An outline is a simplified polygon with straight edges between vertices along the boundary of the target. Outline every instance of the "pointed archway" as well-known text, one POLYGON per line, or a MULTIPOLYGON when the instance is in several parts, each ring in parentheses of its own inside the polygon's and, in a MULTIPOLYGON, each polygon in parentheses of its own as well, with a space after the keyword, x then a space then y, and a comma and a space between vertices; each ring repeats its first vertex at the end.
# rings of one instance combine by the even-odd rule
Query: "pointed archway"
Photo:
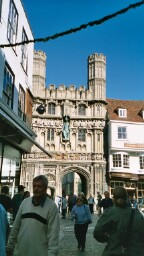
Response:
POLYGON ((91 189, 91 176, 87 169, 84 168, 79 166, 71 166, 67 167, 61 170, 60 175, 60 189, 62 194, 62 182, 65 175, 71 173, 71 172, 76 173, 78 174, 81 180, 81 190, 87 197, 90 193, 91 189))

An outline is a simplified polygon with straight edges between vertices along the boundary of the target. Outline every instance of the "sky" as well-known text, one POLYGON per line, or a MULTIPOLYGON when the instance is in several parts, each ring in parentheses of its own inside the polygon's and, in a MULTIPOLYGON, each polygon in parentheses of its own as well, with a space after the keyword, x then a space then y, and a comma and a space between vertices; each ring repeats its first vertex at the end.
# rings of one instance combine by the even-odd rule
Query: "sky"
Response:
MULTIPOLYGON (((127 13, 120 15, 97 26, 89 26, 85 29, 47 42, 35 43, 35 50, 41 50, 46 53, 47 57, 46 68, 46 87, 53 83, 57 88, 60 84, 64 84, 67 87, 74 84, 76 88, 83 86, 87 89, 87 60, 89 55, 96 53, 100 54, 101 53, 106 56, 106 97, 110 98, 128 100, 144 100, 144 4, 134 9, 130 9, 127 13)), ((24 6, 33 34, 35 38, 39 38, 51 36, 57 33, 63 32, 72 28, 76 28, 91 21, 99 20, 105 16, 118 11, 132 4, 141 1, 135 0, 67 0, 21 0, 24 6)))

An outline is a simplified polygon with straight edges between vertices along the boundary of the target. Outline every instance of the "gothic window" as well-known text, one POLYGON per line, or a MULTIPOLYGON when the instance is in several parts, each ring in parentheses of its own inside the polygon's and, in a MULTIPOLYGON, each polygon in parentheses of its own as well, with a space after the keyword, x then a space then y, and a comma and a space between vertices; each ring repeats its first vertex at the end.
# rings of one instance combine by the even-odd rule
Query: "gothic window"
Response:
POLYGON ((139 159, 140 165, 140 169, 144 169, 144 155, 142 156, 140 156, 139 159))
POLYGON ((19 87, 19 91, 18 106, 18 116, 23 120, 25 120, 25 92, 21 85, 19 87))
POLYGON ((99 143, 100 141, 100 134, 97 134, 97 139, 99 143))
POLYGON ((47 141, 54 141, 54 129, 48 129, 47 132, 47 141))
POLYGON ((14 76, 12 72, 8 66, 6 64, 4 71, 3 89, 3 94, 2 99, 5 103, 6 104, 10 107, 12 108, 13 100, 13 92, 14 80, 14 76))
POLYGON ((86 109, 85 105, 81 104, 78 106, 78 115, 86 115, 86 109))
POLYGON ((48 114, 52 114, 50 115, 55 114, 55 104, 53 103, 49 103, 48 106, 48 114))
MULTIPOLYGON (((22 66, 26 73, 27 73, 28 65, 28 57, 27 48, 27 44, 22 44, 21 47, 21 62, 22 66)), ((24 29, 23 28, 22 35, 22 42, 25 41, 29 40, 28 39, 28 38, 24 29)))
POLYGON ((127 139, 127 128, 123 126, 122 127, 118 127, 118 139, 127 139))
POLYGON ((18 20, 18 13, 14 3, 13 0, 10 0, 9 11, 8 20, 7 33, 7 37, 10 43, 14 44, 15 43, 16 43, 17 34, 18 20))
POLYGON ((86 140, 86 130, 82 129, 78 131, 78 141, 85 142, 86 140))

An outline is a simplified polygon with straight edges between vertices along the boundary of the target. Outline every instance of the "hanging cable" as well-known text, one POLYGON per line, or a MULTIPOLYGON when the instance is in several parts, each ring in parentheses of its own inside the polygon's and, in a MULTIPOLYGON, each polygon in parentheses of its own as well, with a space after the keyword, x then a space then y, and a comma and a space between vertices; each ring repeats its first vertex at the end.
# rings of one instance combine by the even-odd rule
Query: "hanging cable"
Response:
POLYGON ((98 20, 92 21, 85 24, 83 24, 76 28, 72 28, 66 31, 54 34, 55 35, 44 37, 46 38, 38 38, 36 39, 23 41, 18 43, 10 44, 2 44, 1 43, 0 48, 8 47, 12 47, 26 44, 40 42, 46 42, 50 40, 54 40, 58 38, 69 34, 78 32, 79 31, 85 29, 89 26, 99 25, 119 15, 123 14, 127 12, 131 9, 133 9, 139 7, 144 4, 144 0, 141 1, 134 4, 130 4, 129 6, 118 11, 112 14, 110 14, 98 20))

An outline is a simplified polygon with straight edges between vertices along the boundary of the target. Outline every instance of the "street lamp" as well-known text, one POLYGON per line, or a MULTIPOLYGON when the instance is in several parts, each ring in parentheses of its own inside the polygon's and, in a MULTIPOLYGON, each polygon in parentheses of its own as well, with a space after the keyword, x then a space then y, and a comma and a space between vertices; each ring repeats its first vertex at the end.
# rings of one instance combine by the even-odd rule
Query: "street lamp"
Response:
POLYGON ((36 111, 40 114, 44 114, 45 111, 46 113, 46 109, 44 105, 42 104, 40 104, 36 109, 36 111))

